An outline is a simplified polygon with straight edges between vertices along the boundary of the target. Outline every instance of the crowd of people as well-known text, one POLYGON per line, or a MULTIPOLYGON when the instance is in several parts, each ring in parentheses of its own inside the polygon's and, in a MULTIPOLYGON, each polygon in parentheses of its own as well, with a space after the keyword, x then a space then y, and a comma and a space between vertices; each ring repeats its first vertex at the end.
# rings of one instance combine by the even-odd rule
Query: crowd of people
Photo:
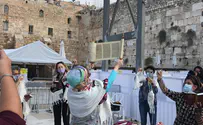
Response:
MULTIPOLYGON (((50 90, 57 98, 53 102, 54 125, 61 125, 61 115, 63 118, 63 125, 113 125, 110 97, 108 93, 111 88, 113 83, 116 78, 118 70, 123 64, 123 60, 120 59, 115 66, 108 78, 102 80, 96 79, 90 79, 91 74, 88 67, 78 65, 77 60, 74 60, 74 64, 69 70, 63 62, 58 62, 55 66, 55 74, 53 78, 53 84, 50 90)), ((147 114, 149 114, 151 125, 161 125, 165 124, 160 122, 157 124, 157 101, 158 85, 164 94, 175 102, 176 106, 176 112, 177 114, 173 125, 203 125, 202 103, 195 103, 191 104, 189 98, 186 98, 188 93, 197 94, 203 92, 203 69, 199 66, 195 67, 193 71, 189 71, 187 76, 184 81, 183 88, 182 87, 183 92, 176 92, 167 88, 167 87, 164 83, 162 71, 157 71, 156 73, 154 66, 149 66, 144 69, 138 69, 137 75, 146 78, 139 81, 139 107, 141 119, 141 125, 147 125, 147 114), (154 80, 155 71, 157 76, 157 80, 154 80)), ((11 62, 4 51, 0 50, 0 81, 1 85, 0 106, 0 124, 5 125, 25 125, 26 117, 29 112, 29 107, 27 103, 31 96, 27 93, 23 76, 20 75, 20 71, 18 67, 16 67, 11 70, 11 62)))

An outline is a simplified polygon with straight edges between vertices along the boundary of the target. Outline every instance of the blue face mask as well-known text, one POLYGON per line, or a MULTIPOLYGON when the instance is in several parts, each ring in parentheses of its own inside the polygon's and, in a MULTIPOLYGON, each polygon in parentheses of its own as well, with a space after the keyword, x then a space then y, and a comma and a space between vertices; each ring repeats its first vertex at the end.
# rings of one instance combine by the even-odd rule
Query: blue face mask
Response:
POLYGON ((183 88, 183 92, 189 93, 187 92, 193 92, 192 89, 192 85, 185 84, 183 88))
POLYGON ((20 76, 21 75, 13 75, 14 81, 17 82, 20 76))
POLYGON ((153 80, 153 73, 147 72, 146 73, 146 74, 148 78, 152 78, 153 80))

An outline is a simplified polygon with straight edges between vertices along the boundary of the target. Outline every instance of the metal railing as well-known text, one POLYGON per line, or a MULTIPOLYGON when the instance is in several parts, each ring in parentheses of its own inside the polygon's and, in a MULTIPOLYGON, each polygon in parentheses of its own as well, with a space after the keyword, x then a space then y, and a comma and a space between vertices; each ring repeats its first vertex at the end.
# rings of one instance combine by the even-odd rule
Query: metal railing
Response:
POLYGON ((27 88, 27 92, 30 93, 31 93, 32 97, 29 101, 29 105, 31 109, 32 113, 33 112, 39 113, 40 110, 47 110, 52 111, 52 104, 54 97, 50 90, 51 84, 51 82, 29 82, 27 83, 26 84, 27 88))

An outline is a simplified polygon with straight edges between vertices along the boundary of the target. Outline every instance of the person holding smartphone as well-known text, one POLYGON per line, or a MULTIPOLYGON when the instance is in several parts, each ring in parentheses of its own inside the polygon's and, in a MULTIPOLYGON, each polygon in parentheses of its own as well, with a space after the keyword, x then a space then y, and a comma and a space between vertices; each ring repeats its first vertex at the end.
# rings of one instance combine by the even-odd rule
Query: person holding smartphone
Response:
POLYGON ((68 84, 65 84, 65 77, 69 70, 63 62, 58 62, 56 65, 55 70, 56 74, 53 78, 53 86, 51 87, 51 91, 53 94, 55 98, 53 103, 54 121, 55 125, 61 125, 61 113, 63 117, 63 121, 64 125, 69 125, 70 116, 69 105, 68 107, 67 96, 68 84))

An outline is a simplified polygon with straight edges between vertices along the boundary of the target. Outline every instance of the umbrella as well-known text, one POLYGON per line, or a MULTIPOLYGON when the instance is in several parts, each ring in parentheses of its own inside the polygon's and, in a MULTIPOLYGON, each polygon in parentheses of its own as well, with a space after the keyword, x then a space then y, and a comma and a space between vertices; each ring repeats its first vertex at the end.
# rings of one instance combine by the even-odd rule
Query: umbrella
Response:
POLYGON ((59 54, 64 58, 66 58, 65 50, 64 46, 64 42, 62 41, 61 41, 60 46, 60 50, 59 54))

